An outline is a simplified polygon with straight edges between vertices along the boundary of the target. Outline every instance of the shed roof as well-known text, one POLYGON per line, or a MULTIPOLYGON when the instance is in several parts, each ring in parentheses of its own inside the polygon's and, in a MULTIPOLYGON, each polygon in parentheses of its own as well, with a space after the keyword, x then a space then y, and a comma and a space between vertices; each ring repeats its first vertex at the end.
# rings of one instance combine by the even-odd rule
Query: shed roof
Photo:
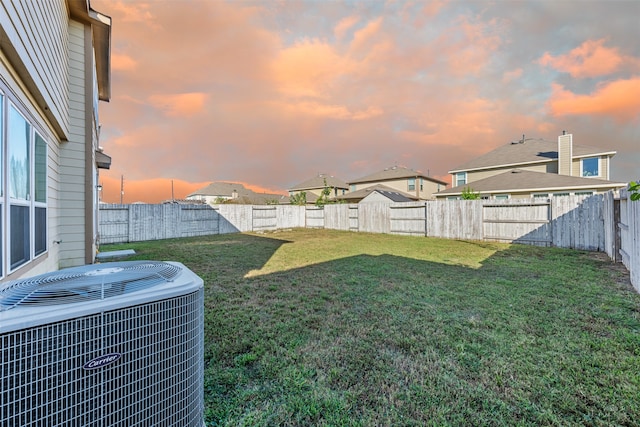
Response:
POLYGON ((381 184, 379 184, 374 186, 351 192, 336 197, 336 199, 349 201, 352 200, 361 200, 373 192, 377 192, 395 202, 405 202, 419 200, 415 196, 397 190, 381 184))

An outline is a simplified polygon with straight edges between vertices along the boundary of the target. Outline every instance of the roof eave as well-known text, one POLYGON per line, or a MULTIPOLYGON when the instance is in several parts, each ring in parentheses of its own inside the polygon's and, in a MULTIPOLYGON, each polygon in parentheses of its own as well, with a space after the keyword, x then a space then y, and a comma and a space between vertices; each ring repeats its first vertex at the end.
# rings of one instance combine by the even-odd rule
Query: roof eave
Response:
POLYGON ((101 101, 109 101, 111 97, 111 78, 110 74, 111 44, 111 32, 112 18, 91 8, 89 0, 68 0, 69 9, 71 17, 85 24, 91 25, 95 55, 96 67, 96 75, 98 87, 98 96, 101 101))

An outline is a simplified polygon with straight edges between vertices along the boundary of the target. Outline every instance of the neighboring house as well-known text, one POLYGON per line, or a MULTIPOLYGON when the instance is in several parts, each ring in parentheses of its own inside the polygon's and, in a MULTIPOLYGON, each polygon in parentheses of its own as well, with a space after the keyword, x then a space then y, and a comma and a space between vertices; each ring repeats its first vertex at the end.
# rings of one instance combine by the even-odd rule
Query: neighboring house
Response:
POLYGON ((345 194, 348 190, 348 185, 340 179, 330 175, 323 174, 319 174, 316 176, 311 178, 288 189, 289 197, 294 196, 304 191, 306 195, 306 200, 308 204, 312 204, 316 202, 321 195, 325 187, 330 187, 332 190, 328 198, 335 198, 345 194))
POLYGON ((109 168, 111 160, 99 147, 99 130, 98 101, 110 100, 110 55, 111 19, 90 8, 89 0, 49 0, 45 1, 16 0, 0 2, 0 202, 0 276, 2 280, 16 279, 93 262, 98 244, 98 168, 109 168))
POLYGON ((352 192, 347 193, 344 195, 336 197, 338 200, 350 203, 384 202, 408 202, 417 200, 416 196, 401 192, 387 186, 378 184, 376 185, 352 192))
POLYGON ((459 198, 465 189, 478 193, 482 198, 491 199, 546 197, 553 195, 595 194, 626 187, 625 183, 609 181, 611 158, 615 155, 616 151, 573 145, 572 134, 564 134, 558 137, 558 142, 530 139, 525 139, 502 146, 484 155, 474 159, 450 171, 453 187, 435 194, 437 198, 459 198))
POLYGON ((384 185, 396 191, 414 196, 418 200, 434 199, 434 194, 446 188, 447 183, 432 177, 427 174, 404 167, 398 166, 394 166, 372 174, 349 182, 350 192, 354 192, 378 185, 384 185))
POLYGON ((289 202, 283 196, 279 194, 257 193, 249 189, 245 188, 243 184, 239 183, 225 182, 212 182, 212 183, 188 195, 185 199, 208 204, 230 203, 241 204, 277 204, 289 202))

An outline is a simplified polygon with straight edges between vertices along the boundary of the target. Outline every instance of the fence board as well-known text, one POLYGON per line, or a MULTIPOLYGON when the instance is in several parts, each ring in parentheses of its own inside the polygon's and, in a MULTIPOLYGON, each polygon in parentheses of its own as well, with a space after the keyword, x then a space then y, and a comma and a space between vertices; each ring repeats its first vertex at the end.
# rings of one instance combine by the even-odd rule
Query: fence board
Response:
POLYGON ((427 224, 427 219, 426 206, 425 202, 408 202, 406 203, 395 203, 390 206, 390 233, 395 234, 421 236, 426 236, 427 224))
POLYGON ((483 202, 483 239, 505 242, 514 242, 545 246, 550 246, 552 242, 550 220, 550 203, 545 200, 533 202, 518 200, 483 202))
POLYGON ((345 231, 349 230, 349 205, 345 204, 333 204, 329 205, 324 205, 324 228, 328 229, 341 230, 345 231))
POLYGON ((311 206, 307 206, 305 210, 306 220, 306 227, 311 228, 324 228, 324 209, 321 207, 311 206))

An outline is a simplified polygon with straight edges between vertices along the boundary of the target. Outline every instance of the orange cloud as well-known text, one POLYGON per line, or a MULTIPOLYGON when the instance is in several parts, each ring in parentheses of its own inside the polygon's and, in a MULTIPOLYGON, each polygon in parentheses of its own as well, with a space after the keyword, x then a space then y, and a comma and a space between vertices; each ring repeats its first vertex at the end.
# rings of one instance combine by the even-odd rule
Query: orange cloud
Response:
POLYGON ((137 3, 133 4, 120 1, 117 1, 109 3, 109 14, 113 14, 117 15, 119 20, 126 22, 139 23, 144 23, 148 24, 153 20, 153 16, 150 11, 150 5, 145 3, 137 3))
POLYGON ((363 120, 382 115, 384 111, 378 107, 370 106, 364 110, 356 111, 350 111, 346 106, 340 105, 328 105, 312 102, 302 102, 298 103, 286 103, 281 105, 281 107, 293 114, 298 114, 340 120, 363 120))
POLYGON ((359 17, 355 16, 350 16, 340 20, 334 29, 334 36, 339 40, 343 38, 346 33, 350 29, 359 21, 359 17))
MULTIPOLYGON (((193 183, 181 180, 174 180, 161 178, 140 180, 128 180, 125 176, 124 181, 124 193, 122 196, 123 203, 127 204, 136 202, 155 203, 159 203, 172 199, 172 191, 174 199, 184 199, 189 194, 209 184, 209 182, 199 182, 193 183)), ((119 177, 103 176, 101 174, 100 181, 102 188, 101 201, 105 203, 120 203, 121 199, 121 180, 119 177)))
POLYGON ((353 40, 351 44, 351 49, 355 51, 360 50, 366 47, 369 43, 380 31, 382 24, 384 18, 380 17, 370 22, 363 28, 355 32, 353 40))
POLYGON ((155 106, 163 111, 168 117, 187 117, 202 112, 209 95, 202 93, 185 93, 172 95, 167 94, 157 95, 152 95, 149 99, 155 106))
POLYGON ((276 82, 282 92, 288 95, 300 97, 308 96, 313 97, 323 97, 334 79, 350 68, 349 61, 342 58, 331 45, 317 40, 304 40, 289 48, 283 49, 274 61, 272 68, 276 82))
MULTIPOLYGON (((160 203, 174 199, 180 200, 185 198, 190 194, 210 184, 210 182, 189 182, 182 180, 174 180, 161 178, 138 180, 130 180, 125 177, 123 187, 120 178, 108 176, 100 176, 100 183, 102 186, 101 201, 105 203, 112 203, 119 204, 121 201, 121 188, 125 188, 122 197, 122 203, 127 204, 138 202, 149 203, 160 203)), ((279 194, 286 195, 285 191, 281 189, 274 189, 238 181, 234 181, 244 185, 244 187, 258 193, 279 194)))
POLYGON ((127 55, 122 54, 112 53, 111 58, 111 64, 112 70, 117 71, 129 71, 133 70, 137 67, 137 63, 134 59, 127 55))
POLYGON ((571 115, 599 115, 610 116, 621 122, 627 122, 640 117, 640 76, 627 80, 621 80, 600 84, 594 93, 587 95, 577 95, 565 89, 562 85, 552 84, 552 95, 547 105, 554 116, 571 115))
POLYGON ((564 55, 553 56, 547 52, 538 60, 538 63, 544 66, 548 66, 558 71, 569 73, 572 77, 581 78, 596 77, 610 74, 617 71, 624 59, 617 48, 608 48, 604 46, 605 39, 598 40, 587 40, 583 44, 564 55))

